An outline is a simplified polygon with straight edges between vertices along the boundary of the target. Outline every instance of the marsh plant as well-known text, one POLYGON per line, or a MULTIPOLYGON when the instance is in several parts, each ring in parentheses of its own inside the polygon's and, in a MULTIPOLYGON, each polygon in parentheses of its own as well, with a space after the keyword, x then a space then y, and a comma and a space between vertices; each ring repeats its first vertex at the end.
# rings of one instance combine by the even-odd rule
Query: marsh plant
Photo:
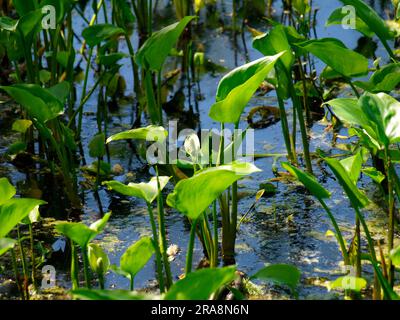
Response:
MULTIPOLYGON (((264 233, 279 233, 280 213, 274 206, 273 219, 259 213, 259 204, 281 201, 279 194, 287 184, 301 184, 318 202, 333 228, 326 233, 336 238, 342 263, 334 271, 340 274, 327 284, 328 290, 341 290, 348 299, 399 299, 398 282, 400 264, 399 223, 400 179, 398 175, 400 128, 399 84, 400 1, 392 0, 386 21, 364 0, 345 0, 326 18, 325 27, 341 26, 342 32, 358 32, 361 37, 355 50, 336 37, 318 37, 317 8, 314 1, 303 0, 261 1, 231 1, 228 15, 226 2, 215 0, 192 1, 112 0, 75 1, 71 0, 0 0, 0 124, 2 133, 10 129, 5 141, 4 161, 14 165, 26 181, 13 185, 7 177, 0 177, 0 271, 13 280, 22 299, 29 299, 41 292, 38 269, 55 256, 64 260, 70 282, 68 297, 75 299, 163 299, 167 300, 246 299, 258 284, 280 286, 285 294, 295 299, 303 297, 299 285, 308 281, 296 265, 282 263, 251 266, 249 274, 244 273, 238 259, 237 235, 250 223, 264 233), (139 215, 135 208, 146 208, 141 228, 130 229, 129 243, 117 259, 107 243, 122 214, 117 208, 135 203, 129 215, 139 215), (283 152, 256 153, 266 142, 257 141, 258 134, 269 135, 260 129, 279 128, 283 152), (228 69, 212 61, 214 45, 226 45, 222 39, 228 39, 235 51, 232 67, 228 69), (351 213, 351 225, 345 227, 331 189, 337 182, 351 213), (174 235, 168 219, 172 216, 182 222, 188 232, 178 236, 187 248, 172 253, 174 235), (143 292, 140 279, 146 267, 157 284, 143 292), (331 138, 329 149, 315 137, 314 124, 324 126, 324 134, 331 138), (370 210, 382 211, 379 228, 372 228, 370 210), (48 244, 55 237, 67 243, 66 250, 57 251, 48 244), (120 275, 127 286, 113 290, 109 279, 120 275), (204 80, 214 84, 212 101, 201 86, 204 80), (273 178, 266 181, 265 163, 272 163, 273 178), (213 39, 211 49, 201 40, 205 33, 213 39), (127 170, 114 161, 117 156, 128 162, 127 170), (259 187, 246 188, 256 180, 261 179, 259 187), (277 106, 254 106, 260 101, 277 106), (116 203, 105 209, 106 198, 116 203), (275 15, 278 7, 283 10, 280 19, 275 15), (182 266, 176 263, 174 255, 184 261, 182 266), (237 56, 243 46, 243 62, 237 56), (330 178, 336 183, 325 186, 330 178), (206 103, 207 111, 199 110, 206 103), (94 202, 99 208, 89 208, 94 202)), ((295 223, 294 212, 284 219, 289 229, 295 223)), ((8 164, 0 175, 13 171, 8 164)), ((287 213, 298 206, 288 203, 287 213)))

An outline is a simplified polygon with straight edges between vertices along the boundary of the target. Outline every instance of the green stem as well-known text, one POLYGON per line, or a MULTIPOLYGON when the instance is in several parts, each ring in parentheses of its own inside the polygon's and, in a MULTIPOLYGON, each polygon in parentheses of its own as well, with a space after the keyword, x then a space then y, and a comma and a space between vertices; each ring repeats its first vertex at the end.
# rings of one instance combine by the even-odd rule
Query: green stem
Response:
POLYGON ((24 293, 19 280, 20 276, 19 274, 17 262, 15 250, 16 249, 12 248, 11 251, 12 260, 13 268, 15 276, 15 280, 18 288, 18 290, 21 296, 24 297, 24 293))
POLYGON ((70 269, 72 285, 72 289, 75 290, 79 288, 78 272, 77 263, 78 260, 77 257, 76 247, 73 241, 71 240, 70 239, 71 249, 71 264, 70 269))
POLYGON ((342 234, 338 225, 332 213, 329 208, 324 201, 325 200, 318 198, 319 201, 327 213, 335 230, 338 242, 341 250, 345 265, 349 265, 350 264, 350 260, 347 251, 347 247, 343 238, 342 234))
POLYGON ((29 228, 30 247, 31 255, 31 276, 33 288, 36 290, 37 289, 36 282, 36 265, 35 261, 36 261, 34 249, 34 241, 33 234, 32 225, 30 222, 28 226, 29 228))
POLYGON ((190 236, 189 240, 187 253, 186 260, 186 270, 185 274, 187 275, 191 272, 192 268, 193 253, 194 247, 195 235, 196 231, 197 219, 195 220, 193 220, 191 225, 190 236))
POLYGON ((166 253, 167 247, 166 232, 165 219, 163 201, 160 185, 159 179, 158 168, 156 168, 157 176, 158 192, 158 196, 157 200, 158 204, 158 221, 160 232, 160 249, 163 259, 166 276, 166 289, 170 288, 172 284, 172 276, 169 262, 167 252, 166 253))
POLYGON ((217 205, 216 201, 214 201, 213 206, 212 216, 213 218, 213 233, 214 231, 213 240, 214 242, 213 247, 214 251, 213 256, 213 258, 211 262, 211 267, 217 267, 218 261, 218 228, 217 209, 217 205))
POLYGON ((87 250, 87 246, 86 246, 82 248, 83 261, 84 269, 84 276, 86 284, 86 286, 89 290, 91 287, 90 277, 89 270, 89 264, 87 250))
POLYGON ((161 255, 158 241, 157 230, 153 212, 152 208, 150 203, 147 202, 148 214, 149 212, 151 226, 153 235, 153 244, 155 248, 156 264, 159 281, 160 292, 163 293, 165 290, 164 280, 163 273, 163 268, 161 260, 161 255))

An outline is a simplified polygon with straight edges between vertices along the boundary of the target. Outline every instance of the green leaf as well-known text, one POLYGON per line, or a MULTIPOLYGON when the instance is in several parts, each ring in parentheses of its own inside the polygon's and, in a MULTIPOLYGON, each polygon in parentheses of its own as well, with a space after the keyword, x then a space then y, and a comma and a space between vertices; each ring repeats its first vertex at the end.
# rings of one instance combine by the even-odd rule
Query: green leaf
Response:
POLYGON ((345 290, 351 290, 359 292, 367 286, 367 282, 365 279, 357 277, 349 276, 343 276, 345 277, 340 277, 338 278, 334 281, 329 284, 329 288, 330 290, 339 288, 345 290))
POLYGON ((13 248, 15 245, 17 241, 13 239, 7 238, 0 238, 0 257, 4 254, 9 250, 13 248))
POLYGON ((291 70, 292 67, 295 60, 295 58, 292 52, 292 49, 286 35, 285 31, 285 27, 279 24, 274 27, 271 31, 258 37, 254 38, 253 43, 253 47, 257 50, 261 52, 265 56, 272 56, 277 54, 281 52, 285 52, 280 58, 280 59, 287 70, 291 70))
POLYGON ((107 139, 106 143, 109 143, 113 141, 122 140, 133 139, 140 140, 153 141, 157 141, 161 142, 165 140, 168 135, 168 133, 163 127, 151 125, 147 127, 134 129, 126 131, 113 135, 107 139))
POLYGON ((104 156, 106 152, 105 143, 105 137, 104 133, 100 133, 93 137, 89 144, 89 153, 90 157, 96 158, 104 156))
POLYGON ((314 176, 299 169, 286 162, 284 162, 280 165, 285 169, 301 182, 310 192, 312 194, 319 199, 331 198, 330 197, 331 195, 329 191, 327 190, 321 185, 319 183, 314 176))
POLYGON ((186 28, 187 24, 195 18, 194 16, 185 16, 182 20, 178 22, 168 26, 158 31, 153 33, 151 37, 146 40, 146 41, 138 51, 136 57, 136 61, 141 67, 155 71, 160 71, 167 57, 172 49, 175 45, 184 29, 186 28))
POLYGON ((265 57, 235 69, 229 73, 221 80, 217 90, 217 102, 213 105, 211 107, 209 115, 212 119, 222 123, 237 123, 240 119, 242 113, 244 109, 253 96, 256 91, 268 75, 272 70, 277 60, 281 57, 283 53, 281 53, 274 56, 265 57))
POLYGON ((107 66, 109 67, 114 65, 120 60, 129 56, 123 53, 118 52, 116 53, 112 53, 105 55, 100 55, 99 58, 99 63, 105 66, 107 66))
POLYGON ((151 258, 155 252, 154 246, 151 238, 147 237, 143 237, 127 249, 121 257, 120 262, 120 269, 127 273, 133 278, 134 278, 139 271, 146 265, 151 258))
MULTIPOLYGON (((342 25, 343 23, 343 19, 344 19, 348 16, 348 12, 344 11, 343 12, 343 8, 338 8, 332 12, 325 25, 326 26, 338 25, 342 25)), ((374 33, 369 27, 361 18, 356 15, 355 20, 356 18, 356 30, 368 37, 373 37, 374 33)))
POLYGON ((236 267, 232 266, 231 267, 202 269, 188 274, 185 278, 175 283, 165 295, 165 300, 208 300, 212 294, 216 292, 217 290, 230 283, 235 279, 235 275, 236 267))
POLYGON ((363 208, 369 203, 369 199, 359 190, 344 167, 341 162, 336 159, 332 158, 324 158, 324 160, 328 165, 338 180, 339 183, 342 187, 346 193, 349 198, 350 202, 352 203, 353 207, 359 208, 363 208))
POLYGON ((3 177, 4 178, 0 178, 0 206, 10 199, 16 194, 16 190, 14 186, 11 184, 7 178, 3 177))
POLYGON ((45 6, 51 5, 55 8, 57 16, 57 23, 62 23, 65 15, 71 8, 71 3, 72 5, 73 0, 44 0, 40 2, 40 7, 42 8, 45 6))
POLYGON ((152 297, 143 294, 130 291, 120 290, 99 290, 85 289, 84 288, 71 291, 74 298, 86 300, 150 300, 152 297))
POLYGON ((195 174, 193 177, 179 181, 175 187, 174 192, 168 195, 167 200, 168 205, 178 210, 191 219, 197 219, 212 203, 215 200, 230 186, 235 182, 244 177, 253 173, 262 171, 252 164, 235 162, 229 165, 224 165, 217 167, 208 168, 195 174))
POLYGON ((14 198, 7 201, 0 206, 0 238, 4 237, 19 223, 40 205, 47 204, 44 201, 35 199, 21 198, 14 198))
POLYGON ((379 184, 385 179, 385 175, 383 174, 375 168, 373 167, 370 167, 362 169, 362 172, 368 176, 374 181, 379 184))
POLYGON ((88 247, 88 258, 91 269, 95 272, 100 275, 104 275, 108 270, 110 266, 110 262, 108 256, 103 249, 99 246, 95 244, 89 244, 88 247))
POLYGON ((351 126, 359 126, 365 128, 369 126, 368 120, 361 108, 361 107, 358 103, 357 99, 347 98, 337 98, 339 99, 334 99, 327 102, 326 101, 326 105, 329 105, 331 109, 339 120, 351 126))
POLYGON ((337 72, 347 77, 361 76, 368 73, 369 64, 368 59, 360 54, 345 47, 343 43, 336 39, 332 38, 323 38, 325 39, 311 40, 297 44, 295 45, 313 54, 337 72))
POLYGON ((104 228, 109 218, 111 213, 106 213, 102 219, 98 220, 89 227, 82 223, 72 222, 64 222, 58 223, 55 227, 56 230, 64 235, 76 243, 82 248, 86 248, 90 241, 94 239, 104 228))
MULTIPOLYGON (((111 190, 113 190, 119 193, 127 196, 136 197, 143 199, 148 203, 152 203, 156 198, 158 194, 157 178, 153 177, 148 183, 130 183, 126 185, 117 181, 106 181, 102 183, 107 186, 111 190)), ((161 190, 165 187, 171 177, 163 176, 159 177, 160 186, 161 190)))
POLYGON ((363 111, 368 119, 370 127, 374 128, 375 132, 384 146, 395 143, 400 142, 400 102, 389 95, 384 93, 373 94, 369 93, 366 93, 360 98, 359 102, 363 111))
POLYGON ((295 266, 291 265, 283 264, 276 264, 274 265, 270 265, 263 268, 255 273, 250 279, 259 279, 265 281, 270 281, 275 283, 279 285, 284 285, 289 287, 293 291, 295 291, 298 284, 300 280, 301 275, 299 270, 295 266))
POLYGON ((389 93, 393 90, 399 85, 400 81, 400 63, 392 63, 387 65, 386 65, 374 72, 369 81, 368 82, 356 81, 355 80, 354 84, 363 89, 372 93, 385 92, 389 93))
POLYGON ((22 133, 25 133, 30 126, 32 125, 32 121, 23 119, 19 119, 15 121, 14 122, 12 126, 12 130, 15 131, 22 133))
POLYGON ((380 41, 385 41, 393 38, 393 36, 389 29, 386 25, 383 19, 378 15, 376 11, 369 6, 362 0, 340 0, 343 4, 347 5, 352 6, 356 9, 356 16, 360 18, 371 30, 375 32, 375 34, 382 40, 380 41))
POLYGON ((89 242, 95 238, 97 234, 97 232, 91 229, 87 226, 82 223, 70 222, 64 222, 56 225, 55 228, 56 230, 70 239, 76 243, 82 248, 86 248, 89 242))
POLYGON ((110 24, 96 24, 88 27, 83 30, 82 35, 90 47, 94 47, 98 45, 102 42, 107 40, 110 38, 118 36, 119 36, 126 33, 123 29, 110 24))
POLYGON ((26 110, 31 117, 36 118, 39 122, 44 123, 57 117, 63 113, 64 106, 54 94, 49 90, 33 84, 16 84, 18 85, 6 86, 0 86, 0 89, 5 91, 18 103, 26 110))
POLYGON ((390 254, 390 258, 392 262, 396 267, 400 267, 400 246, 398 246, 398 247, 392 250, 391 250, 390 254))
POLYGON ((33 0, 12 0, 12 2, 19 16, 23 16, 36 9, 35 6, 35 1, 33 0))
POLYGON ((356 155, 340 160, 340 162, 346 171, 350 178, 355 185, 358 181, 360 175, 363 162, 362 154, 361 153, 361 149, 360 151, 356 153, 356 155))

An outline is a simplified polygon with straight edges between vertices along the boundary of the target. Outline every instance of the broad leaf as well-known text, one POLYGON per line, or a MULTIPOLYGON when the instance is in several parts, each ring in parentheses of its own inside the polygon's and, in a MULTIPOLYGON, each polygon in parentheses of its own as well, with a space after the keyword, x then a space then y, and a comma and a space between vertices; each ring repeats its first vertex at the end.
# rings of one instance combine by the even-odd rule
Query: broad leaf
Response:
POLYGON ((400 102, 385 93, 372 94, 366 93, 360 98, 359 103, 363 111, 368 119, 370 127, 374 128, 375 132, 379 138, 379 141, 385 145, 383 146, 388 146, 390 144, 400 142, 400 102))
POLYGON ((3 177, 4 178, 0 178, 0 205, 4 204, 4 203, 10 199, 16 194, 16 190, 14 186, 11 184, 7 178, 3 177))
POLYGON ((0 238, 0 257, 4 254, 9 250, 13 248, 15 245, 17 241, 13 239, 7 238, 0 238))
MULTIPOLYGON (((341 25, 343 24, 343 20, 348 16, 348 12, 344 10, 343 12, 343 8, 338 8, 332 12, 325 25, 328 26, 337 25, 341 25)), ((368 37, 373 37, 374 33, 369 27, 361 18, 356 15, 355 20, 356 18, 356 30, 368 37)))
POLYGON ((357 183, 360 175, 363 162, 361 151, 360 151, 356 153, 356 155, 340 160, 340 162, 348 174, 352 182, 355 184, 357 183))
POLYGON ((33 84, 16 84, 18 85, 6 86, 0 86, 0 89, 5 91, 18 103, 23 107, 32 118, 36 118, 39 122, 44 123, 55 118, 63 113, 64 107, 63 103, 49 90, 33 84))
POLYGON ((351 77, 364 75, 368 73, 369 64, 368 59, 360 54, 345 47, 345 45, 336 39, 330 38, 324 38, 326 39, 312 40, 296 44, 297 46, 313 54, 337 72, 347 77, 351 77))
POLYGON ((265 57, 235 69, 229 73, 221 80, 217 90, 217 102, 213 105, 211 107, 209 115, 212 119, 222 123, 236 123, 239 121, 243 111, 248 103, 267 76, 272 70, 277 60, 281 57, 283 53, 281 53, 274 56, 265 57))
POLYGON ((89 156, 95 158, 104 156, 106 152, 105 143, 105 137, 104 133, 100 133, 93 137, 89 144, 89 156))
POLYGON ((82 35, 90 47, 94 47, 98 45, 103 41, 105 41, 112 37, 115 37, 126 33, 123 29, 110 24, 96 24, 88 27, 83 30, 82 35))
POLYGON ((378 15, 376 11, 369 6, 362 0, 340 0, 343 4, 351 6, 356 9, 356 16, 363 20, 364 22, 382 41, 388 40, 393 38, 393 34, 392 34, 382 18, 378 15))
POLYGON ((21 198, 14 198, 7 201, 0 206, 0 238, 5 237, 11 230, 34 210, 40 205, 47 204, 44 201, 35 199, 21 198))
POLYGON ((235 274, 236 268, 232 265, 231 267, 202 269, 188 274, 185 278, 175 283, 165 295, 165 300, 208 300, 212 294, 235 279, 235 274))
POLYGON ((397 267, 400 267, 400 246, 398 246, 398 247, 392 250, 391 249, 390 256, 391 260, 393 264, 397 267))
POLYGON ((314 176, 299 169, 286 162, 282 162, 282 167, 285 169, 301 182, 310 192, 312 194, 319 199, 330 198, 331 195, 329 191, 327 190, 321 185, 319 183, 314 176))
POLYGON ((148 39, 146 41, 138 51, 136 57, 136 62, 144 68, 148 68, 153 71, 160 71, 166 59, 170 52, 173 48, 178 40, 181 34, 184 30, 189 22, 196 18, 192 16, 187 16, 180 21, 164 28, 159 31, 153 33, 151 37, 148 39))
MULTIPOLYGON (((136 197, 140 198, 144 200, 148 203, 152 203, 156 199, 158 192, 157 177, 153 177, 148 183, 130 183, 126 185, 114 180, 115 181, 107 181, 102 183, 107 186, 111 190, 113 190, 119 193, 127 196, 136 197)), ((163 176, 159 177, 160 186, 161 190, 165 187, 171 177, 163 176)))
POLYGON ((76 243, 82 248, 86 248, 90 241, 92 240, 102 231, 110 216, 110 213, 106 213, 103 218, 99 220, 94 223, 89 227, 82 223, 72 222, 64 222, 58 223, 55 227, 56 230, 64 235, 76 243))
POLYGON ((382 67, 373 74, 368 82, 357 81, 353 83, 364 90, 374 93, 385 92, 390 92, 398 86, 400 82, 400 63, 392 63, 382 67))
POLYGON ((351 290, 359 292, 367 286, 367 283, 365 279, 357 277, 349 276, 343 276, 345 277, 340 277, 338 278, 334 281, 329 284, 329 288, 330 290, 339 288, 340 289, 347 290, 351 290))
POLYGON ((324 160, 328 165, 338 180, 339 183, 342 187, 346 193, 349 198, 350 202, 352 203, 353 207, 359 208, 363 208, 369 203, 369 199, 365 195, 365 194, 361 192, 353 181, 341 162, 336 159, 332 158, 324 158, 324 160))
POLYGON ((120 290, 99 290, 85 289, 84 288, 71 291, 74 298, 85 300, 150 300, 152 297, 143 294, 130 291, 120 290))
POLYGON ((126 131, 113 135, 107 139, 106 143, 109 143, 113 141, 122 140, 133 139, 137 140, 156 141, 162 142, 168 135, 168 133, 163 127, 159 126, 150 125, 150 126, 142 128, 133 129, 126 131))
POLYGON ((362 169, 362 172, 372 179, 374 181, 379 184, 385 179, 385 175, 383 174, 375 168, 373 167, 370 167, 362 169))
POLYGON ((120 269, 129 274, 133 279, 139 271, 146 265, 153 255, 155 253, 155 249, 151 238, 147 237, 143 237, 128 248, 125 252, 121 257, 120 262, 120 269))
POLYGON ((179 181, 175 187, 174 192, 168 195, 167 200, 168 205, 178 210, 191 219, 197 219, 212 203, 215 200, 230 186, 239 179, 256 172, 260 171, 257 167, 249 163, 241 163, 237 162, 229 165, 221 165, 223 166, 209 168, 199 172, 190 178, 179 181))
POLYGON ((283 264, 276 264, 274 265, 270 265, 263 268, 255 273, 250 279, 259 279, 265 281, 270 281, 280 285, 284 285, 289 287, 293 291, 295 291, 298 284, 300 280, 301 275, 299 270, 295 266, 291 265, 283 264))

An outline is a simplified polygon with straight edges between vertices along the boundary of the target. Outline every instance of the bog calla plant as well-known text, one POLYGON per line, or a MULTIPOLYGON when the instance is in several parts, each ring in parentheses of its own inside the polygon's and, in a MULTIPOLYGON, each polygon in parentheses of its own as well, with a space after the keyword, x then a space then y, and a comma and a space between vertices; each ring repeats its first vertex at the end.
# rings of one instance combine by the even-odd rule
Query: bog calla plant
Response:
MULTIPOLYGON (((91 286, 91 280, 89 272, 89 267, 88 246, 91 241, 105 228, 107 222, 111 216, 111 212, 107 213, 100 219, 88 226, 82 223, 72 222, 62 222, 57 224, 55 228, 60 233, 64 235, 71 240, 71 275, 73 283, 73 287, 75 288, 79 287, 79 283, 77 271, 78 271, 77 266, 77 256, 75 248, 76 243, 81 249, 83 259, 84 269, 84 274, 86 285, 89 289, 91 286)), ((102 263, 106 263, 105 261, 102 263)))

